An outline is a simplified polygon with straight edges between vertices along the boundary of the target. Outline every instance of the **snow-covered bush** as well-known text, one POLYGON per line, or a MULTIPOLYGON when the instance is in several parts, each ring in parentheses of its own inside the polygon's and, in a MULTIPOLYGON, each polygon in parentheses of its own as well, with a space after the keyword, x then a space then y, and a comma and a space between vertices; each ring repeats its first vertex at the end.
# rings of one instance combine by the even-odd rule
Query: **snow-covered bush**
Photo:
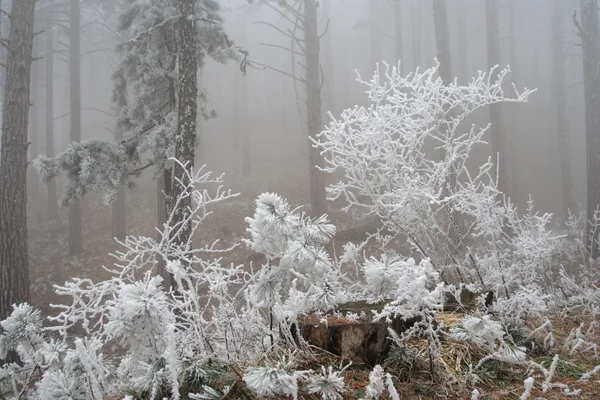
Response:
MULTIPOLYGON (((27 364, 12 374, 5 368, 3 378, 18 377, 24 385, 22 375, 35 368, 41 377, 33 395, 44 399, 63 398, 68 395, 75 399, 98 399, 115 392, 133 391, 149 398, 156 398, 168 392, 174 400, 179 397, 181 383, 189 380, 191 370, 198 369, 209 360, 231 361, 259 357, 266 349, 263 345, 268 333, 266 320, 252 303, 243 301, 242 289, 251 283, 253 275, 236 266, 224 267, 220 264, 222 249, 216 241, 197 248, 173 240, 172 230, 180 226, 170 222, 174 217, 172 212, 158 238, 129 236, 125 240, 113 266, 106 268, 113 277, 96 283, 88 279, 75 278, 56 288, 57 293, 72 298, 72 304, 56 306, 61 312, 50 318, 51 326, 42 330, 39 314, 26 305, 18 306, 12 316, 6 320, 0 343, 2 351, 16 350, 27 364), (175 288, 165 287, 157 269, 160 262, 166 263, 166 270, 173 278, 175 288), (62 338, 58 345, 50 340, 43 332, 58 332, 62 338), (73 328, 84 329, 86 337, 72 339, 73 328), (116 352, 121 356, 116 359, 105 357, 116 352)), ((236 196, 221 187, 222 179, 200 170, 187 172, 187 183, 181 195, 193 199, 190 211, 185 222, 195 232, 209 215, 213 206, 236 196)))
POLYGON ((246 242, 253 251, 263 254, 266 258, 266 264, 262 265, 249 285, 247 292, 249 301, 257 306, 269 309, 272 317, 273 311, 278 312, 280 323, 286 320, 294 320, 298 314, 314 310, 327 311, 335 306, 340 296, 340 276, 339 271, 324 247, 335 234, 335 227, 329 223, 326 216, 311 218, 297 209, 292 209, 287 202, 277 194, 265 193, 257 198, 255 216, 245 218, 248 225, 247 229, 251 236, 246 242))

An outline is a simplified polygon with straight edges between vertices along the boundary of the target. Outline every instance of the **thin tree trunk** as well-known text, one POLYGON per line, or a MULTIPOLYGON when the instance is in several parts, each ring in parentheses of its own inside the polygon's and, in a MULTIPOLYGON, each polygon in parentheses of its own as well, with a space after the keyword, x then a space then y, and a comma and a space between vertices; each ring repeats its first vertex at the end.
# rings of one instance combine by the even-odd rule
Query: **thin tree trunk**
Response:
MULTIPOLYGON (((510 173, 510 171, 521 171, 521 166, 520 147, 518 141, 520 130, 519 122, 520 124, 521 109, 513 111, 509 124, 510 129, 507 133, 507 145, 510 153, 507 157, 507 163, 510 157, 510 165, 509 172, 511 183, 509 190, 513 201, 518 203, 520 191, 520 185, 519 174, 515 173, 510 173)), ((517 53, 516 48, 519 35, 518 35, 515 23, 517 6, 520 0, 512 0, 509 4, 509 20, 510 42, 510 61, 512 81, 516 84, 520 86, 520 69, 517 60, 517 53)))
POLYGON ((600 73, 600 56, 599 39, 600 31, 598 13, 598 0, 580 0, 583 55, 584 85, 585 105, 586 135, 587 177, 587 212, 588 228, 586 233, 589 255, 595 260, 600 254, 598 239, 598 232, 594 232, 594 237, 589 239, 589 233, 598 228, 594 220, 595 212, 600 204, 600 73))
POLYGON ((568 210, 574 211, 573 192, 573 188, 571 182, 570 159, 570 150, 568 132, 567 107, 567 90, 566 79, 567 67, 565 53, 565 16, 568 15, 568 10, 564 5, 564 0, 553 0, 552 21, 553 28, 552 33, 553 60, 552 64, 553 84, 553 96, 555 111, 556 130, 558 142, 560 163, 561 179, 562 207, 562 215, 565 220, 568 216, 568 210))
MULTIPOLYGON (((241 146, 239 146, 241 151, 241 171, 243 176, 249 176, 251 172, 251 165, 250 154, 248 110, 250 104, 248 100, 248 78, 245 74, 241 76, 236 75, 236 83, 235 88, 237 91, 234 101, 235 131, 241 146)), ((244 19, 242 28, 243 32, 242 38, 244 38, 248 35, 246 22, 244 19)), ((238 44, 243 47, 245 46, 245 40, 243 40, 238 44)))
POLYGON ((467 24, 465 16, 467 12, 467 7, 464 0, 461 0, 461 7, 456 11, 457 19, 457 40, 456 45, 457 63, 457 75, 460 82, 465 83, 469 80, 468 55, 466 25, 467 24))
POLYGON ((378 22, 380 9, 379 0, 368 0, 369 8, 369 15, 370 37, 370 59, 371 63, 370 68, 372 69, 376 63, 382 63, 382 57, 381 34, 377 31, 380 27, 378 22))
MULTIPOLYGON (((308 137, 315 138, 322 128, 321 93, 321 86, 319 56, 319 44, 317 8, 314 0, 304 0, 304 23, 306 64, 307 115, 308 133, 308 137)), ((312 215, 317 216, 326 213, 326 200, 325 179, 323 171, 319 170, 324 166, 324 161, 319 149, 314 147, 312 141, 308 139, 309 166, 310 186, 311 210, 312 215)))
POLYGON ((403 57, 403 18, 402 20, 403 13, 402 0, 395 0, 393 4, 394 8, 394 44, 396 63, 399 61, 401 62, 400 67, 400 71, 401 75, 405 69, 403 57))
MULTIPOLYGON (((440 64, 439 71, 440 76, 445 85, 449 85, 453 82, 451 51, 449 39, 450 37, 448 25, 448 20, 445 0, 432 0, 437 54, 437 59, 440 64)), ((452 243, 448 243, 449 251, 454 252, 457 250, 460 242, 460 233, 463 229, 464 222, 460 213, 455 210, 455 206, 452 202, 448 205, 449 227, 448 225, 449 239, 452 243)), ((444 190, 444 196, 448 196, 456 191, 457 175, 453 165, 450 165, 450 169, 446 187, 444 190)), ((449 134, 449 127, 445 125, 441 127, 445 132, 445 136, 449 134)), ((444 160, 447 156, 445 149, 441 149, 441 156, 444 160)), ((446 108, 445 112, 449 112, 446 108)))
MULTIPOLYGON (((40 90, 41 63, 38 61, 32 63, 31 72, 30 97, 31 103, 29 111, 29 160, 32 160, 38 156, 39 152, 39 126, 38 115, 40 100, 40 90)), ((33 167, 29 163, 28 174, 28 196, 35 204, 34 209, 39 209, 36 207, 39 203, 39 180, 33 167)), ((33 58, 39 57, 39 47, 37 42, 34 38, 33 53, 33 58)), ((30 212, 33 210, 30 206, 30 212)))
POLYGON ((322 94, 323 102, 322 111, 323 119, 327 121, 328 117, 327 113, 330 112, 337 114, 336 98, 335 93, 335 73, 333 63, 334 56, 333 58, 335 48, 332 39, 332 28, 330 20, 332 1, 322 3, 321 7, 323 8, 323 17, 321 23, 323 27, 324 36, 322 36, 323 42, 319 56, 322 61, 323 67, 323 87, 322 94))
MULTIPOLYGON (((48 15, 46 30, 46 61, 45 92, 45 110, 46 156, 53 159, 55 155, 54 134, 54 65, 53 61, 54 51, 54 41, 52 17, 48 15)), ((56 220, 58 213, 56 179, 52 179, 47 182, 48 201, 48 221, 56 220)))
POLYGON ((413 55, 413 70, 421 66, 421 33, 420 28, 421 6, 420 0, 416 5, 412 5, 411 11, 412 15, 412 37, 413 41, 412 45, 413 55))
MULTIPOLYGON (((492 143, 492 155, 495 167, 493 172, 498 175, 498 187, 501 192, 508 195, 509 181, 507 159, 505 149, 505 143, 503 123, 503 110, 501 102, 490 106, 490 115, 492 143)), ((487 51, 488 67, 491 68, 500 65, 500 44, 498 14, 497 0, 486 0, 487 46, 487 51)), ((497 67, 491 78, 493 82, 497 77, 499 72, 497 67)))
MULTIPOLYGON (((122 241, 125 239, 127 233, 126 230, 127 221, 126 210, 126 197, 125 188, 122 184, 117 191, 117 195, 112 204, 112 220, 111 229, 112 237, 122 241)), ((124 130, 128 128, 124 126, 118 121, 115 127, 115 141, 119 141, 123 139, 124 135, 124 130)), ((123 43, 129 39, 128 31, 126 30, 121 33, 121 42, 123 43)), ((121 103, 119 108, 124 107, 127 100, 126 93, 119 100, 121 103)))
MULTIPOLYGON (((69 48, 70 54, 69 64, 70 68, 70 142, 81 142, 81 82, 80 59, 81 52, 80 47, 80 0, 70 0, 70 28, 69 30, 70 42, 69 48)), ((76 255, 83 252, 82 226, 81 205, 81 200, 77 198, 69 207, 69 255, 76 255)))
POLYGON ((12 312, 12 305, 30 301, 26 201, 27 203, 27 141, 30 95, 29 91, 32 60, 35 0, 18 0, 13 3, 11 16, 12 20, 8 44, 12 50, 8 51, 6 70, 6 84, 4 96, 0 164, 0 320, 4 320, 12 312))

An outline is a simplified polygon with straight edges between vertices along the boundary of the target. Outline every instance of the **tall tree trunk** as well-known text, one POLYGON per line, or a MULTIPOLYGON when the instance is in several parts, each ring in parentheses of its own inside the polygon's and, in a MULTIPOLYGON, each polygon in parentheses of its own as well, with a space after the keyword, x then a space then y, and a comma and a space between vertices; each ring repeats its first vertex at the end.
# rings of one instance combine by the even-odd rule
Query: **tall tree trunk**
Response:
POLYGON ((459 82, 467 83, 470 78, 469 76, 468 57, 467 37, 466 30, 467 19, 465 17, 468 7, 465 3, 466 0, 461 0, 460 7, 456 12, 457 18, 457 39, 456 43, 457 65, 457 74, 459 82))
MULTIPOLYGON (((492 155, 495 167, 494 170, 498 177, 498 187, 501 192, 508 195, 509 181, 508 168, 505 147, 505 143, 503 121, 503 110, 501 102, 490 106, 490 115, 492 143, 492 155)), ((488 69, 500 65, 500 44, 497 0, 486 0, 487 51, 488 69)), ((497 67, 491 78, 494 80, 499 76, 497 67)))
POLYGON ((402 74, 406 68, 405 67, 403 57, 403 11, 402 2, 405 0, 394 0, 393 6, 394 8, 394 44, 396 63, 396 65, 399 60, 401 63, 399 72, 402 74))
POLYGON ((332 40, 332 29, 330 21, 332 1, 322 3, 321 7, 323 8, 322 20, 323 32, 325 32, 320 48, 320 52, 319 56, 322 61, 323 67, 323 87, 322 94, 323 102, 322 111, 323 119, 327 121, 328 117, 327 113, 330 112, 337 114, 335 83, 335 72, 333 63, 335 47, 332 40))
POLYGON ((588 228, 586 233, 589 253, 594 260, 600 255, 598 239, 600 233, 595 231, 597 229, 594 219, 595 210, 600 206, 600 76, 598 72, 600 67, 600 56, 599 39, 600 31, 598 13, 598 0, 580 0, 583 55, 586 135, 587 177, 587 212, 588 228), (594 237, 589 238, 590 232, 594 237))
MULTIPOLYGON (((520 154, 521 146, 519 145, 520 121, 521 112, 520 108, 512 112, 512 117, 508 124, 510 128, 507 134, 507 152, 508 150, 507 160, 510 164, 510 171, 521 171, 521 159, 520 154)), ((509 7, 509 21, 510 41, 509 45, 510 49, 510 63, 512 80, 515 84, 520 85, 520 69, 517 60, 517 42, 519 37, 515 23, 517 11, 517 7, 520 2, 519 0, 511 0, 508 5, 509 7)), ((518 202, 518 197, 520 193, 520 183, 519 174, 515 173, 510 173, 511 186, 509 189, 513 201, 518 202)))
POLYGON ((368 0, 369 8, 370 44, 370 59, 371 63, 370 68, 372 69, 376 63, 382 63, 382 57, 381 35, 378 31, 380 27, 379 21, 380 17, 380 7, 379 0, 368 0))
POLYGON ((553 57, 552 67, 553 83, 552 87, 553 91, 554 114, 555 118, 559 152, 561 177, 562 209, 562 215, 565 220, 568 216, 568 209, 574 211, 573 192, 574 191, 571 183, 570 158, 570 150, 568 134, 567 105, 567 89, 566 81, 567 67, 565 53, 565 18, 568 14, 568 10, 564 5, 564 0, 553 0, 552 19, 552 37, 553 57))
MULTIPOLYGON (((54 53, 54 41, 52 17, 50 14, 47 18, 46 35, 46 57, 45 96, 45 110, 46 156, 53 159, 55 155, 54 134, 54 65, 53 61, 54 53)), ((56 179, 52 179, 47 182, 48 201, 48 221, 56 220, 58 213, 56 179)))
MULTIPOLYGON (((69 30, 70 42, 69 48, 70 52, 69 63, 70 71, 70 142, 81 142, 81 82, 80 59, 81 54, 80 45, 80 0, 70 0, 70 28, 69 30)), ((79 198, 69 206, 69 255, 76 255, 83 252, 81 201, 79 198)))
POLYGON ((416 68, 421 66, 421 32, 420 28, 421 6, 421 0, 415 5, 414 3, 411 8, 412 20, 412 35, 413 43, 412 41, 413 59, 413 70, 416 70, 416 68))
MULTIPOLYGON (((321 82, 320 75, 318 21, 317 10, 315 0, 304 0, 304 21, 306 64, 307 115, 308 133, 308 137, 315 138, 322 128, 321 99, 321 82)), ((324 161, 319 149, 314 147, 312 141, 308 138, 309 167, 310 187, 311 213, 315 216, 321 215, 326 212, 326 200, 325 179, 323 171, 319 170, 324 166, 324 161)))
MULTIPOLYGON (((112 204, 112 218, 111 231, 112 237, 122 241, 126 236, 126 199, 125 188, 122 184, 117 191, 117 195, 112 204)), ((118 121, 115 127, 115 136, 114 134, 115 141, 119 141, 123 139, 124 135, 124 131, 128 128, 118 121)), ((126 106, 127 96, 126 98, 126 91, 123 96, 117 101, 121 103, 118 104, 119 108, 126 106)), ((121 31, 121 44, 130 38, 127 30, 121 31)))
MULTIPOLYGON (((39 110, 39 106, 41 102, 40 90, 41 62, 32 62, 31 72, 30 97, 31 104, 29 111, 29 160, 32 160, 38 156, 39 152, 39 122, 38 118, 39 110)), ((38 209, 39 195, 39 180, 33 167, 29 164, 28 173, 28 197, 33 200, 34 205, 33 209, 38 209)), ((34 37, 33 56, 36 59, 39 55, 39 46, 34 37)), ((30 212, 34 210, 30 207, 30 212)))
MULTIPOLYGON (((167 210, 173 213, 172 227, 176 227, 175 236, 170 238, 172 242, 190 248, 192 244, 191 231, 192 227, 190 223, 186 223, 191 205, 191 196, 185 196, 176 204, 184 189, 189 183, 188 174, 194 169, 196 138, 197 99, 198 92, 197 83, 197 72, 198 68, 197 53, 197 38, 195 25, 196 15, 194 0, 178 0, 177 5, 180 14, 178 22, 178 54, 179 84, 177 133, 175 147, 175 156, 184 166, 175 163, 173 174, 176 179, 165 181, 167 210)), ((169 284, 175 286, 174 279, 171 275, 169 284)))
POLYGON ((439 73, 445 85, 449 85, 453 81, 452 70, 450 44, 449 40, 450 36, 449 33, 447 13, 445 0, 433 0, 433 10, 437 56, 438 61, 440 65, 439 73))
POLYGON ((27 217, 26 209, 27 195, 27 141, 30 94, 29 90, 32 60, 35 0, 14 0, 11 14, 12 21, 8 44, 12 50, 8 51, 6 70, 6 84, 4 96, 0 161, 0 320, 4 320, 12 312, 12 305, 30 301, 28 258, 27 217))
MULTIPOLYGON (((440 64, 439 73, 442 80, 445 85, 450 85, 453 80, 450 41, 446 4, 446 0, 432 0, 433 10, 436 46, 437 52, 437 59, 440 64)), ((460 241, 460 233, 463 229, 464 222, 462 216, 455 208, 455 204, 451 203, 448 206, 449 224, 448 228, 450 243, 448 243, 448 253, 457 251, 460 241)), ((457 175, 453 165, 450 165, 450 169, 446 187, 444 191, 444 196, 448 196, 456 191, 457 175)), ((443 148, 440 153, 443 160, 448 156, 443 148)), ((442 126, 446 133, 449 129, 449 126, 442 126)), ((449 112, 446 108, 445 112, 449 112)))
MULTIPOLYGON (((245 75, 236 75, 236 83, 235 88, 237 92, 234 99, 235 131, 240 145, 241 155, 241 171, 243 176, 249 176, 251 172, 250 147, 249 134, 248 108, 250 104, 248 100, 248 77, 245 75)), ((245 20, 241 22, 243 33, 242 38, 247 37, 247 25, 245 20)), ((245 47, 245 40, 243 39, 239 43, 240 46, 245 47)))

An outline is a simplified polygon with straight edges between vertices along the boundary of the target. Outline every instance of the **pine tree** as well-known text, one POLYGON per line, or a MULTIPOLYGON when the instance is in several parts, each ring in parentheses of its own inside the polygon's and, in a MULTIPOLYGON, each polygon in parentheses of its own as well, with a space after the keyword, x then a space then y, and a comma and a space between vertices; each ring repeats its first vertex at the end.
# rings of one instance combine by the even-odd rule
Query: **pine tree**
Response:
MULTIPOLYGON (((195 118, 198 107, 196 73, 207 55, 221 63, 241 58, 241 52, 226 35, 217 2, 209 0, 130 0, 120 15, 119 32, 128 31, 131 38, 118 46, 121 61, 115 73, 113 99, 118 107, 118 127, 124 131, 122 140, 114 142, 92 140, 73 144, 64 152, 53 158, 39 157, 35 165, 45 181, 65 172, 69 178, 63 198, 65 204, 81 198, 89 189, 105 192, 107 202, 113 201, 122 185, 134 186, 134 177, 146 168, 154 167, 157 177, 163 175, 166 216, 175 206, 181 179, 185 179, 184 171, 169 160, 172 156, 187 164, 186 169, 192 168, 195 156, 196 130, 195 118), (149 162, 142 164, 142 155, 149 162)), ((177 233, 180 245, 191 245, 188 227, 177 233)), ((175 212, 176 220, 169 223, 176 224, 182 221, 186 211, 185 204, 178 203, 181 212, 175 212)), ((209 117, 209 113, 201 106, 199 111, 209 117)))
POLYGON ((29 282, 26 201, 27 169, 27 140, 30 99, 29 87, 30 83, 34 34, 33 29, 35 6, 35 0, 19 0, 14 3, 11 12, 11 22, 6 69, 6 85, 4 94, 0 164, 0 319, 5 319, 11 312, 12 304, 29 301, 29 282))

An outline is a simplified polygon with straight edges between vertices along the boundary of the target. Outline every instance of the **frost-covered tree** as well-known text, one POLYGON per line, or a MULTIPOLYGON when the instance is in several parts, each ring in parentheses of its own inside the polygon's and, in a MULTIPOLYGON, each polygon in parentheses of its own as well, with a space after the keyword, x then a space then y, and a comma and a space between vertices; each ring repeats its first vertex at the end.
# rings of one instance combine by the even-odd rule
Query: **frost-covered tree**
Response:
MULTIPOLYGON (((186 176, 181 168, 192 169, 194 160, 196 129, 195 117, 199 103, 201 112, 208 114, 203 106, 206 94, 197 90, 196 74, 207 55, 221 63, 241 57, 241 53, 224 32, 218 4, 211 0, 130 0, 120 16, 119 32, 129 31, 130 38, 119 46, 121 61, 114 75, 114 100, 118 108, 118 124, 125 132, 122 140, 112 143, 93 140, 81 143, 72 143, 68 149, 51 160, 43 156, 36 160, 36 168, 46 181, 64 172, 70 177, 63 198, 63 203, 70 203, 81 197, 90 189, 105 192, 107 201, 113 200, 120 186, 134 184, 133 177, 144 169, 154 166, 157 174, 163 174, 165 181, 166 206, 169 212, 176 207, 181 215, 175 223, 181 223, 188 202, 175 203, 186 176), (167 161, 172 155, 185 162, 183 167, 167 161), (142 165, 142 156, 149 161, 142 165)), ((189 226, 176 231, 180 241, 190 244, 189 226)))
POLYGON ((444 266, 462 263, 469 255, 469 246, 483 246, 482 254, 499 254, 500 249, 508 246, 503 229, 506 220, 513 220, 514 208, 510 203, 501 201, 502 195, 492 174, 493 164, 491 160, 475 169, 467 168, 467 161, 476 147, 485 143, 482 139, 489 128, 466 127, 463 121, 480 108, 503 102, 526 102, 531 90, 515 91, 512 97, 503 91, 503 83, 509 69, 488 73, 481 72, 467 85, 460 85, 456 82, 445 83, 439 75, 439 64, 430 69, 402 76, 398 67, 386 66, 383 72, 377 71, 370 81, 358 80, 368 87, 369 107, 355 107, 344 111, 339 119, 334 119, 314 141, 326 155, 326 172, 343 172, 344 179, 328 188, 330 199, 345 198, 348 208, 356 207, 371 215, 380 217, 385 229, 393 235, 384 239, 386 244, 405 236, 423 258, 428 258, 437 271, 442 272, 444 266), (465 219, 465 232, 459 236, 458 244, 451 240, 449 231, 456 213, 465 219), (437 156, 441 148, 443 157, 437 156))

